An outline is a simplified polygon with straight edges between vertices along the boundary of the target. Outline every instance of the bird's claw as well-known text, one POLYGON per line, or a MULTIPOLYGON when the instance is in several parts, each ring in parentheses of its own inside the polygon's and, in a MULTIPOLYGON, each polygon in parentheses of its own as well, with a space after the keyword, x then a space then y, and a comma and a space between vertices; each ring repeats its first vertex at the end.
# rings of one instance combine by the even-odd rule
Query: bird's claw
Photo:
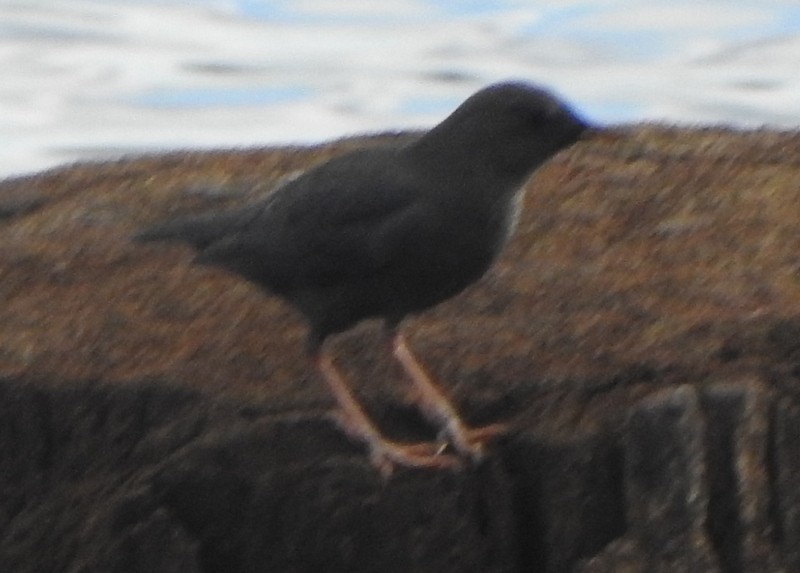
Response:
POLYGON ((508 430, 505 424, 495 424, 474 428, 467 427, 457 417, 449 421, 439 432, 437 439, 442 445, 439 451, 443 452, 448 446, 452 446, 458 453, 476 462, 482 460, 485 454, 485 444, 491 441, 508 430))
POLYGON ((434 443, 400 444, 386 440, 376 443, 370 443, 370 458, 372 463, 378 470, 384 478, 389 478, 392 474, 396 465, 419 468, 456 469, 462 467, 462 462, 455 456, 444 454, 442 445, 434 443))

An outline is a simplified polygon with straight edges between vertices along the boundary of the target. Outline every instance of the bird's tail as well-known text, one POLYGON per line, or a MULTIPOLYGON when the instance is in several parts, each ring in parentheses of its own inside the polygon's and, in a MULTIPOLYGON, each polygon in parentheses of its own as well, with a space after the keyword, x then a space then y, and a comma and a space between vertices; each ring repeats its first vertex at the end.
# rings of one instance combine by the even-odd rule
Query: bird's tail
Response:
POLYGON ((187 243, 200 251, 227 235, 236 222, 240 219, 241 214, 237 212, 217 213, 181 218, 164 222, 148 228, 134 235, 133 239, 140 242, 161 241, 170 241, 187 243))

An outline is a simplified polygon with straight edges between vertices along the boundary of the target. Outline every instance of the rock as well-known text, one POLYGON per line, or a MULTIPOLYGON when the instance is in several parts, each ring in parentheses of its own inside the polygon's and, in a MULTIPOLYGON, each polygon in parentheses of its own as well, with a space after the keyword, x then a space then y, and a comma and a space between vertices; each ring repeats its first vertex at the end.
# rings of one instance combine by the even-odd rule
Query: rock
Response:
POLYGON ((706 533, 706 520, 708 504, 704 442, 705 424, 700 412, 697 394, 691 386, 681 386, 675 389, 654 394, 635 407, 630 414, 625 443, 625 487, 627 506, 627 519, 632 536, 648 563, 651 571, 720 571, 706 533))
POLYGON ((712 385, 702 392, 701 400, 706 417, 706 454, 709 489, 708 528, 710 538, 715 547, 724 571, 751 572, 776 572, 785 570, 780 562, 774 542, 774 528, 770 512, 771 497, 768 454, 770 401, 761 381, 751 377, 712 385))
POLYGON ((497 495, 508 489, 502 468, 491 462, 470 472, 401 471, 386 482, 333 424, 317 415, 252 416, 241 404, 212 404, 205 397, 159 385, 135 384, 126 387, 92 384, 47 389, 7 379, 0 384, 3 413, 0 434, 4 472, 0 479, 4 536, 0 540, 0 570, 17 572, 54 570, 181 572, 334 571, 512 571, 515 554, 507 548, 514 536, 509 495, 497 495), (31 412, 33 416, 20 418, 10 412, 31 412))
POLYGON ((513 504, 519 538, 521 571, 566 572, 579 560, 595 554, 624 531, 625 523, 621 486, 621 456, 618 446, 603 433, 558 437, 521 431, 504 450, 503 454, 515 485, 513 504))
MULTIPOLYGON (((508 422, 509 434, 491 449, 484 464, 457 472, 400 471, 383 482, 361 451, 327 417, 333 401, 304 361, 302 322, 284 304, 221 272, 190 265, 191 255, 179 247, 149 249, 131 243, 130 234, 154 222, 187 213, 238 205, 265 193, 306 167, 353 147, 402 143, 414 134, 359 138, 317 147, 158 154, 112 162, 67 166, 0 185, 0 345, 0 571, 184 571, 467 571, 771 573, 800 571, 800 466, 799 236, 798 133, 637 125, 616 127, 605 140, 578 146, 555 158, 533 178, 515 237, 492 272, 474 288, 408 323, 410 343, 473 424, 508 422)), ((433 439, 436 432, 401 402, 404 378, 392 368, 369 323, 332 342, 358 397, 387 434, 399 440, 433 439)))
POLYGON ((773 468, 776 473, 773 477, 775 481, 774 502, 778 519, 776 535, 786 557, 787 571, 800 571, 800 443, 797 438, 800 434, 800 410, 794 400, 784 398, 778 401, 774 420, 773 468))

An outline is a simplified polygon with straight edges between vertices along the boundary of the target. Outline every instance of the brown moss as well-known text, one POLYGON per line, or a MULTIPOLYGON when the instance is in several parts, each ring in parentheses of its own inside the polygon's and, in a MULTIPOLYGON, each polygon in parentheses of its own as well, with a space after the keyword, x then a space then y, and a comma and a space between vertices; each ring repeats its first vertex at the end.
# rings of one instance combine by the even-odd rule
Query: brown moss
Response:
MULTIPOLYGON (((532 177, 517 235, 491 273, 463 294, 407 323, 407 332, 433 372, 463 401, 500 403, 532 420, 567 395, 574 405, 568 423, 592 423, 591 413, 612 411, 618 396, 675 380, 701 382, 732 366, 771 370, 791 365, 770 351, 769 326, 800 315, 800 133, 679 128, 652 125, 622 127, 561 154, 532 177)), ((179 152, 107 163, 75 165, 0 183, 0 194, 11 193, 24 204, 25 192, 40 201, 37 207, 0 222, 0 373, 59 380, 159 378, 206 389, 243 393, 278 404, 301 405, 330 401, 303 358, 304 324, 286 304, 221 271, 193 266, 188 248, 132 243, 129 235, 148 224, 185 212, 224 208, 269 192, 286 176, 355 146, 382 144, 392 136, 343 141, 319 147, 208 152, 179 152)), ((385 360, 375 325, 367 325, 337 339, 335 348, 363 394, 400 392, 399 372, 385 360)))

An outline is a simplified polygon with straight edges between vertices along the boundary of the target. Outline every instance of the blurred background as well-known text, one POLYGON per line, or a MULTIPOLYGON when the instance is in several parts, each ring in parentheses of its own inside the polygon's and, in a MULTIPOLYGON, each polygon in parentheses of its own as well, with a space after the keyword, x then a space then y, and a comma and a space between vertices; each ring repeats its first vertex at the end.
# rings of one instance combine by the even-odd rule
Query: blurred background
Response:
POLYGON ((0 0, 0 178, 69 162, 180 148, 214 148, 315 142, 358 133, 431 126, 482 85, 509 78, 525 79, 552 87, 594 121, 606 123, 653 121, 692 125, 722 124, 745 128, 765 126, 792 129, 800 125, 800 3, 796 0, 496 0, 0 0))

